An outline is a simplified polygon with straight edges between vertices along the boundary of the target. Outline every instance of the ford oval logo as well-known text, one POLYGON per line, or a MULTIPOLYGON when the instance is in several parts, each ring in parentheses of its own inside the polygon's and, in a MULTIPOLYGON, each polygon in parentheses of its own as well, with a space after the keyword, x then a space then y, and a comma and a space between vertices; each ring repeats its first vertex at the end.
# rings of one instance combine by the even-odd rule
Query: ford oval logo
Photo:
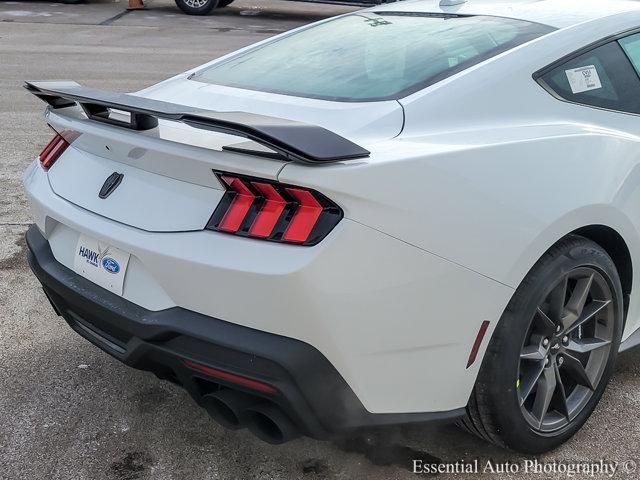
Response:
POLYGON ((115 274, 119 273, 120 269, 118 262, 114 259, 110 257, 104 257, 102 260, 102 267, 110 273, 115 274))

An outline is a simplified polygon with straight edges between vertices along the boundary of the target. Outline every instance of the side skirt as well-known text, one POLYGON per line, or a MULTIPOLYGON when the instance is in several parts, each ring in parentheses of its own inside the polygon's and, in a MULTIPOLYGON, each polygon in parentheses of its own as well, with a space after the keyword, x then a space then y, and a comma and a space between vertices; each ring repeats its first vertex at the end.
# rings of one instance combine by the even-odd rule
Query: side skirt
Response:
POLYGON ((619 353, 629 350, 640 345, 640 327, 629 336, 629 337, 620 344, 619 353))

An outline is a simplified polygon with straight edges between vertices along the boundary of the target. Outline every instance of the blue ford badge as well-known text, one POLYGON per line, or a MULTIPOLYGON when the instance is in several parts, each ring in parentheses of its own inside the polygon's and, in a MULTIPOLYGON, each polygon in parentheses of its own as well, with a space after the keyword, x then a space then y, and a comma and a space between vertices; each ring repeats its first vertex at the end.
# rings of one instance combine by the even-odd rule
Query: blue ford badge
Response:
POLYGON ((102 260, 102 265, 104 269, 111 273, 115 274, 119 273, 120 269, 118 262, 114 259, 110 257, 104 257, 102 260))

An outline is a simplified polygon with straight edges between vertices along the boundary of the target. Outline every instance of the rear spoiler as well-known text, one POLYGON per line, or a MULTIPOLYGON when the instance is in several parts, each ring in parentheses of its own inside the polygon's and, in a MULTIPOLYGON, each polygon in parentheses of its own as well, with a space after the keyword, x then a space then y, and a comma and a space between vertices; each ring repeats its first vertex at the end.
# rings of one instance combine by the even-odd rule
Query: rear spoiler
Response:
POLYGON ((275 152, 285 159, 310 164, 319 164, 369 156, 369 151, 341 136, 322 127, 274 117, 242 112, 219 112, 204 110, 128 94, 120 94, 84 87, 73 81, 40 81, 24 83, 25 88, 48 104, 52 110, 80 105, 89 120, 139 131, 149 130, 156 127, 159 119, 181 122, 195 128, 244 137, 264 146, 275 152), (111 109, 127 112, 131 115, 127 122, 111 117, 111 109))

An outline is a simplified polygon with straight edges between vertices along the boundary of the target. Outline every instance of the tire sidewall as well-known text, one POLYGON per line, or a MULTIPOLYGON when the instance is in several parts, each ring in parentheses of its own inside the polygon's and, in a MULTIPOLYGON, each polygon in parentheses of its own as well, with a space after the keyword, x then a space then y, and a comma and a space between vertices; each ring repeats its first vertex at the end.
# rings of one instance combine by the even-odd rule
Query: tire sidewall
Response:
POLYGON ((531 453, 537 453, 549 450, 564 442, 579 430, 591 414, 598 403, 613 372, 623 328, 623 295, 618 274, 612 260, 601 248, 592 242, 585 239, 581 244, 570 248, 563 254, 544 262, 544 257, 529 274, 538 279, 531 284, 523 284, 516 292, 500 321, 500 327, 506 330, 503 336, 510 340, 504 343, 500 352, 489 355, 487 368, 491 368, 492 384, 503 387, 491 394, 496 407, 497 424, 503 426, 502 438, 507 447, 531 453), (546 297, 559 277, 577 268, 586 266, 597 270, 608 283, 614 298, 614 326, 613 339, 607 363, 599 383, 589 401, 578 415, 568 425, 550 434, 535 431, 524 418, 520 408, 515 381, 517 377, 521 351, 531 321, 538 306, 546 297), (546 283, 544 279, 554 279, 546 283))
POLYGON ((193 7, 189 5, 183 0, 175 0, 176 5, 185 13, 191 15, 206 15, 219 5, 219 0, 208 0, 206 4, 200 7, 193 7))

